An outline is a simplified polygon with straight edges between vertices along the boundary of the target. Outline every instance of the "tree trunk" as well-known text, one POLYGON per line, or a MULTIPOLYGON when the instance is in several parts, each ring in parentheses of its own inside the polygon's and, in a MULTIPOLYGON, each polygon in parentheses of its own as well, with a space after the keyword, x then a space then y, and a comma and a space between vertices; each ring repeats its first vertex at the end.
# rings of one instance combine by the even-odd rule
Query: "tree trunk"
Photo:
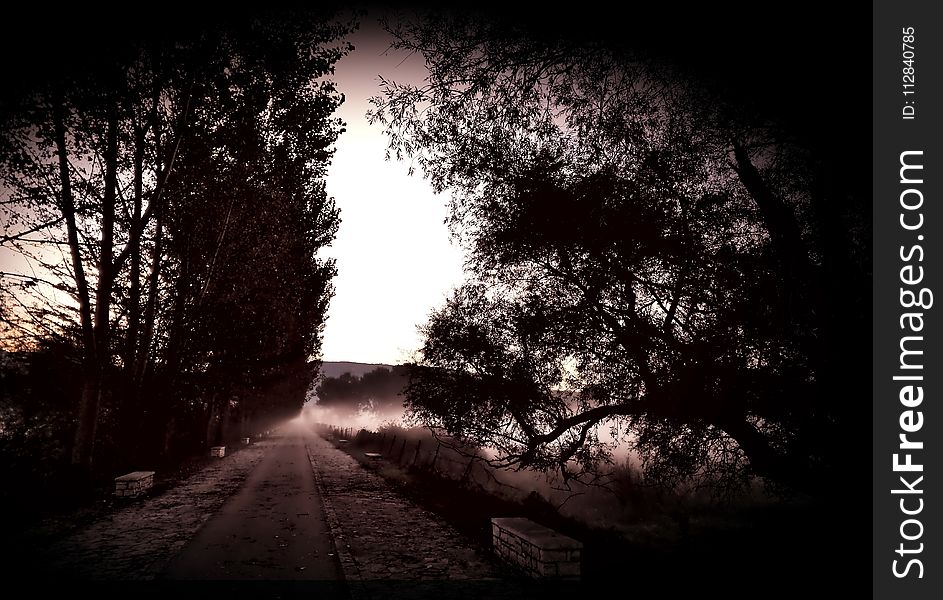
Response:
POLYGON ((141 318, 141 233, 144 155, 145 136, 143 128, 136 126, 135 139, 133 190, 133 211, 128 244, 130 256, 128 310, 128 327, 123 360, 126 377, 131 384, 133 395, 137 387, 134 381, 135 367, 141 318))
POLYGON ((110 317, 111 295, 114 281, 113 262, 113 255, 115 208, 117 189, 117 162, 118 124, 116 107, 112 107, 109 116, 105 157, 105 187, 102 203, 102 217, 99 264, 99 280, 96 295, 96 303, 94 332, 99 363, 103 365, 110 362, 109 349, 110 339, 110 317))
POLYGON ((736 419, 717 424, 717 426, 733 438, 747 457, 752 471, 756 475, 789 486, 800 492, 816 492, 817 473, 810 473, 811 465, 802 464, 802 459, 777 452, 770 444, 768 439, 750 423, 742 419, 736 419))
POLYGON ((759 207, 775 250, 780 259, 794 274, 799 275, 808 270, 810 265, 809 257, 802 239, 799 226, 792 210, 775 194, 769 188, 752 162, 747 151, 737 143, 734 148, 734 153, 737 163, 735 169, 741 182, 759 207))
POLYGON ((170 391, 174 389, 186 349, 186 338, 191 332, 187 332, 187 304, 191 300, 188 289, 193 281, 193 277, 191 273, 189 253, 190 244, 188 238, 187 245, 187 250, 178 269, 173 292, 174 303, 171 314, 167 337, 167 343, 164 355, 164 369, 167 374, 166 386, 170 391))
POLYGON ((231 410, 230 409, 231 405, 229 395, 225 393, 221 402, 220 413, 220 417, 216 429, 214 437, 214 445, 224 445, 227 438, 228 428, 231 410))
MULTIPOLYGON (((143 315, 143 321, 138 348, 134 361, 132 380, 140 384, 145 377, 150 360, 151 343, 153 338, 162 261, 163 243, 163 208, 161 200, 161 189, 155 189, 152 201, 155 220, 155 233, 154 244, 152 248, 150 272, 148 278, 148 289, 146 302, 143 315)), ((162 137, 161 136, 160 121, 157 116, 160 94, 160 87, 155 84, 151 125, 153 129, 155 160, 155 173, 161 173, 163 166, 162 137)))
POLYGON ((249 430, 249 418, 248 413, 243 404, 243 406, 240 412, 240 421, 239 434, 240 438, 250 437, 249 430))
POLYGON ((148 280, 148 294, 144 311, 143 321, 137 353, 135 357, 132 379, 138 386, 143 381, 150 363, 150 354, 154 331, 160 278, 163 234, 163 222, 161 210, 159 206, 156 210, 156 226, 155 239, 151 259, 151 268, 148 280))
POLYGON ((71 458, 71 464, 87 469, 91 468, 97 424, 98 411, 101 397, 101 378, 99 373, 89 372, 84 375, 84 379, 78 414, 78 421, 73 444, 71 458))
POLYGON ((59 202, 60 209, 66 222, 69 247, 79 303, 80 322, 82 331, 83 385, 71 457, 72 464, 86 468, 90 467, 100 398, 101 376, 97 355, 96 340, 91 311, 90 295, 79 244, 74 201, 72 194, 66 138, 64 100, 60 97, 54 101, 53 116, 61 188, 59 202))
POLYGON ((109 342, 111 289, 113 282, 112 264, 113 236, 117 182, 117 161, 118 123, 116 111, 113 107, 109 115, 106 137, 105 168, 105 187, 102 205, 102 217, 98 288, 96 294, 95 322, 93 328, 92 355, 87 362, 82 397, 79 407, 78 425, 74 439, 72 462, 87 469, 91 468, 102 388, 104 384, 105 372, 110 362, 109 342))
POLYGON ((95 344, 92 322, 89 290, 79 245, 74 202, 71 189, 68 154, 65 138, 64 111, 63 100, 59 99, 55 103, 53 112, 61 190, 60 191, 60 209, 66 222, 69 248, 80 308, 80 317, 82 332, 82 339, 86 356, 94 356, 95 344))
POLYGON ((218 404, 218 394, 214 392, 209 401, 207 409, 207 415, 205 429, 205 446, 208 447, 215 445, 215 434, 217 430, 216 421, 219 417, 218 404))
POLYGON ((172 415, 167 421, 164 431, 162 449, 163 458, 167 459, 172 456, 173 448, 173 441, 176 430, 176 419, 172 415))
POLYGON ((794 213, 768 186, 752 162, 747 151, 737 143, 734 148, 736 163, 735 170, 744 186, 759 208, 776 257, 782 270, 783 288, 789 311, 800 321, 807 321, 816 309, 808 292, 812 287, 813 266, 806 245, 802 239, 800 228, 794 213))

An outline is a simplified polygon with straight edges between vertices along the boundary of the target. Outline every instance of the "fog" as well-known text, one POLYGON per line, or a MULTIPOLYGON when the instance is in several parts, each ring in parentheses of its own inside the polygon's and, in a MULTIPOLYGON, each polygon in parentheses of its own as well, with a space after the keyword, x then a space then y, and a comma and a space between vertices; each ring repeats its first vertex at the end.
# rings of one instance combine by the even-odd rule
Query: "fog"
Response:
POLYGON ((300 419, 304 422, 311 424, 323 424, 341 428, 365 429, 369 431, 376 431, 383 427, 392 425, 398 426, 404 423, 405 410, 400 404, 399 408, 391 407, 386 403, 384 408, 378 409, 373 406, 362 407, 355 411, 350 410, 343 407, 327 407, 319 405, 317 396, 311 393, 302 408, 300 419))
MULTIPOLYGON (((568 490, 558 473, 546 473, 510 468, 496 469, 479 460, 471 471, 471 478, 481 487, 508 500, 544 502, 557 508, 562 513, 591 525, 614 526, 626 509, 633 510, 624 499, 625 486, 639 477, 639 460, 631 450, 631 445, 624 432, 613 432, 610 426, 599 426, 597 431, 600 440, 611 448, 612 464, 601 465, 602 481, 615 489, 616 494, 598 485, 587 485, 571 480, 568 490)), ((361 431, 386 434, 388 439, 395 435, 413 445, 421 441, 426 454, 430 454, 437 444, 430 430, 407 420, 405 407, 387 399, 355 411, 335 406, 328 407, 319 405, 317 395, 311 392, 298 420, 311 428, 327 426, 343 430, 350 429, 349 436, 356 439, 361 431)), ((461 477, 472 453, 486 460, 495 459, 497 454, 493 448, 465 448, 460 452, 448 448, 455 441, 442 437, 444 443, 438 455, 437 470, 440 475, 456 479, 461 477)))

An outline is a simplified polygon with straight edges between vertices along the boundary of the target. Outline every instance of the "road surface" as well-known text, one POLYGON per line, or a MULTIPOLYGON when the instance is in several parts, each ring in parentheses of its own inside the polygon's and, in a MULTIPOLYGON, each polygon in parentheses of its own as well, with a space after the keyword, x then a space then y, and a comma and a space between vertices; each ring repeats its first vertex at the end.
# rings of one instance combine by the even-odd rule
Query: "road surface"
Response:
POLYGON ((309 425, 295 421, 282 427, 277 435, 237 449, 173 486, 140 498, 111 500, 112 507, 92 521, 76 522, 67 533, 32 541, 39 555, 23 555, 31 580, 58 585, 94 582, 124 597, 137 597, 146 591, 166 600, 175 600, 195 590, 203 596, 270 598, 350 598, 357 600, 380 598, 527 598, 489 551, 475 546, 439 517, 400 494, 390 483, 314 433, 309 425))
POLYGON ((162 575, 161 579, 242 580, 341 580, 342 574, 332 546, 331 537, 306 451, 303 430, 296 426, 285 428, 249 475, 241 489, 233 495, 171 562, 162 575))

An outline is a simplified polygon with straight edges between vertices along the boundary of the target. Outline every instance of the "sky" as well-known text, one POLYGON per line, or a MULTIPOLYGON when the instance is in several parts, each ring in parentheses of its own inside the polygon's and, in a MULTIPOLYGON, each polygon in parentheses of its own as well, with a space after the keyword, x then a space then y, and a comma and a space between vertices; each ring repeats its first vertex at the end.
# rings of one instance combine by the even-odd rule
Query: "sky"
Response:
POLYGON ((336 153, 327 174, 327 192, 334 197, 341 212, 341 225, 334 243, 320 254, 336 259, 338 274, 334 280, 335 294, 329 308, 322 349, 322 360, 398 364, 412 359, 421 342, 417 328, 434 309, 442 305, 452 289, 463 281, 463 255, 458 245, 450 241, 446 220, 446 197, 435 195, 419 169, 410 177, 408 163, 384 159, 387 142, 380 125, 369 125, 364 114, 371 108, 368 98, 379 93, 378 75, 397 81, 420 83, 426 74, 423 57, 389 49, 390 39, 370 13, 362 21, 361 27, 350 39, 356 49, 337 64, 334 80, 346 99, 337 113, 348 125, 336 144, 336 153))

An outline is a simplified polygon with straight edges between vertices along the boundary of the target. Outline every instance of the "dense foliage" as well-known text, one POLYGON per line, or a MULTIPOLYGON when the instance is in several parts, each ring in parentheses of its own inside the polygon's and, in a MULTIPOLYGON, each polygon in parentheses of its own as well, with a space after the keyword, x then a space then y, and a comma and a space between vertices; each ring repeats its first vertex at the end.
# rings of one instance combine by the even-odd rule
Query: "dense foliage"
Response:
POLYGON ((403 404, 402 393, 407 383, 408 371, 405 366, 393 366, 392 368, 378 367, 358 377, 348 372, 336 377, 325 377, 319 382, 315 391, 320 406, 337 409, 351 413, 362 411, 386 412, 391 409, 401 411, 403 404))
POLYGON ((372 117, 386 126, 392 155, 411 158, 438 190, 451 192, 451 225, 468 250, 474 275, 425 325, 421 363, 414 368, 406 399, 418 420, 498 450, 497 464, 559 470, 571 477, 594 473, 611 449, 598 435, 606 426, 634 445, 650 480, 668 486, 703 482, 716 490, 737 490, 757 475, 776 485, 805 490, 834 486, 846 452, 841 438, 858 414, 845 395, 833 393, 853 364, 844 347, 867 322, 866 286, 871 268, 866 196, 839 177, 818 142, 765 117, 761 109, 706 86, 672 66, 618 45, 559 38, 456 13, 393 25, 398 47, 423 54, 431 74, 422 86, 385 81, 372 117))
MULTIPOLYGON (((323 188, 325 171, 343 124, 332 115, 343 99, 329 79, 335 63, 351 49, 342 40, 352 26, 315 11, 259 12, 251 17, 235 15, 213 23, 110 39, 99 60, 64 69, 51 69, 49 78, 35 78, 30 88, 3 100, 4 127, 0 136, 0 211, 6 224, 0 243, 14 266, 2 274, 0 293, 3 344, 27 354, 47 345, 69 345, 79 376, 62 395, 77 409, 71 425, 75 436, 66 449, 75 465, 105 469, 144 465, 214 443, 266 423, 298 412, 316 369, 325 314, 332 293, 333 261, 316 256, 333 239, 339 223, 338 210, 323 188)), ((4 398, 27 411, 28 395, 4 398)))

